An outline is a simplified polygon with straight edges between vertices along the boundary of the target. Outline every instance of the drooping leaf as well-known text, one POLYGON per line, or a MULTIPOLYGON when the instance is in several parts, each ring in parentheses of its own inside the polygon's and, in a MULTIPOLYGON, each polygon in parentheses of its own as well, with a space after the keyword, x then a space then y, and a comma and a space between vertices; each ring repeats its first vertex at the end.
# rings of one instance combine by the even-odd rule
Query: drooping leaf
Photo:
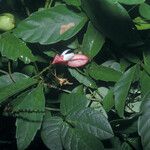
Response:
POLYGON ((122 117, 124 116, 124 110, 126 98, 130 87, 132 82, 133 81, 136 70, 136 66, 133 66, 133 67, 126 71, 119 80, 114 87, 115 104, 115 109, 116 109, 119 116, 122 117))
POLYGON ((117 2, 117 0, 95 0, 93 3, 93 0, 81 0, 81 5, 83 9, 87 14, 94 26, 107 37, 109 38, 118 45, 135 46, 141 45, 142 43, 138 33, 137 32, 135 27, 128 13, 124 7, 117 2))
POLYGON ((97 63, 92 63, 88 69, 87 70, 90 76, 96 80, 108 81, 112 81, 114 82, 118 81, 122 74, 122 73, 111 68, 100 65, 95 64, 97 63))
POLYGON ((60 99, 61 103, 60 102, 60 107, 61 113, 65 116, 72 112, 73 112, 86 107, 88 103, 88 101, 86 97, 86 96, 76 93, 73 93, 69 94, 63 94, 60 99))
POLYGON ((123 4, 130 5, 135 5, 140 4, 145 2, 145 0, 119 0, 117 1, 123 4))
POLYGON ((23 79, 18 81, 14 83, 12 83, 2 88, 0 88, 0 103, 4 102, 6 99, 12 96, 17 93, 22 91, 31 86, 37 83, 37 80, 35 80, 31 78, 26 78, 28 79, 23 79))
POLYGON ((95 82, 89 77, 82 74, 77 71, 77 70, 69 68, 70 69, 68 69, 71 75, 77 80, 84 85, 91 88, 97 88, 97 86, 95 82))
POLYGON ((42 126, 41 136, 44 143, 49 149, 54 150, 62 150, 63 148, 61 140, 61 127, 63 122, 62 118, 58 117, 51 117, 51 115, 47 113, 46 112, 42 126))
POLYGON ((87 32, 85 33, 82 45, 82 52, 91 58, 92 58, 97 55, 100 50, 101 50, 103 45, 105 41, 104 37, 100 32, 95 29, 91 23, 92 22, 89 22, 87 30, 87 32))
POLYGON ((38 11, 34 13, 26 19, 20 23, 14 32, 16 36, 23 39, 24 41, 33 43, 48 44, 52 44, 58 42, 62 40, 66 40, 72 37, 81 30, 81 29, 84 25, 87 19, 82 13, 76 13, 67 8, 65 5, 58 5, 49 9, 45 9, 38 11))
POLYGON ((71 128, 67 123, 64 123, 64 124, 61 131, 61 138, 65 149, 68 150, 81 150, 85 149, 86 150, 104 150, 104 147, 100 140, 99 140, 95 137, 83 131, 81 131, 75 128, 71 128))
POLYGON ((21 60, 25 63, 27 64, 28 63, 35 61, 35 58, 33 54, 32 54, 30 49, 26 46, 25 42, 22 41, 12 34, 10 33, 5 33, 5 35, 4 33, 0 39, 0 51, 2 55, 3 56, 7 57, 7 58, 15 61, 19 58, 21 60))
POLYGON ((19 113, 18 113, 18 117, 16 121, 16 132, 17 146, 19 150, 23 150, 26 149, 34 138, 34 137, 39 129, 40 129, 44 113, 45 109, 45 100, 42 86, 38 86, 38 87, 34 89, 30 92, 25 95, 18 97, 19 98, 15 101, 18 101, 18 103, 15 107, 14 105, 13 111, 16 112, 21 112, 19 113))
POLYGON ((67 121, 71 123, 74 126, 79 129, 84 131, 85 132, 92 134, 97 137, 101 139, 108 139, 113 137, 113 132, 111 127, 108 121, 102 113, 91 108, 84 108, 84 109, 77 111, 76 111, 68 116, 67 119, 67 121))
POLYGON ((139 8, 139 12, 142 17, 146 19, 150 20, 150 5, 146 3, 142 3, 139 8))
MULTIPOLYGON (((13 84, 13 82, 9 75, 2 75, 4 76, 0 76, 0 89, 11 84, 13 84)), ((24 74, 16 72, 12 74, 11 75, 11 76, 15 82, 17 82, 23 79, 25 79, 30 78, 24 74)))
POLYGON ((141 107, 141 115, 138 120, 138 132, 141 137, 143 148, 145 150, 149 150, 150 148, 150 139, 149 141, 150 133, 149 129, 150 127, 150 122, 149 124, 150 120, 150 92, 149 92, 143 97, 143 101, 141 107))

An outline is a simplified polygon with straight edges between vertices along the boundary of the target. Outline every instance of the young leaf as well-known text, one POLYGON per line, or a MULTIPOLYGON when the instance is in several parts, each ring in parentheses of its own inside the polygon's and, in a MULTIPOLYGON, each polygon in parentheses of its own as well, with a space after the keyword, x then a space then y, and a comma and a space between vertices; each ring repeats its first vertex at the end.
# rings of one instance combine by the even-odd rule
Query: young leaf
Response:
POLYGON ((6 99, 14 95, 15 94, 20 92, 33 85, 37 83, 37 80, 35 80, 31 78, 26 78, 28 79, 23 79, 18 81, 14 83, 12 83, 2 88, 0 88, 0 103, 4 102, 6 99))
POLYGON ((89 22, 87 30, 87 32, 85 33, 82 45, 82 52, 91 58, 92 58, 97 55, 100 50, 101 50, 103 45, 105 41, 104 36, 98 31, 97 31, 91 23, 92 22, 89 22))
POLYGON ((87 70, 90 76, 96 80, 109 81, 115 82, 119 80, 122 74, 122 73, 111 68, 100 65, 95 64, 97 63, 92 63, 88 69, 87 70))
POLYGON ((63 148, 61 140, 61 127, 63 122, 62 118, 58 117, 51 117, 51 115, 47 113, 46 112, 42 126, 41 136, 44 143, 49 149, 54 150, 62 150, 63 148))
POLYGON ((84 109, 77 111, 74 112, 68 116, 66 120, 72 124, 76 128, 88 133, 89 133, 101 139, 101 140, 108 139, 113 137, 113 132, 111 127, 108 121, 101 112, 95 110, 91 108, 84 108, 84 109))
POLYGON ((124 110, 126 98, 131 84, 134 78, 134 77, 136 70, 136 68, 138 67, 134 66, 133 67, 126 71, 119 80, 114 87, 115 104, 115 107, 119 116, 122 117, 124 116, 124 110))
POLYGON ((45 9, 38 11, 34 13, 26 19, 20 23, 14 32, 16 36, 23 39, 24 41, 33 43, 48 44, 52 44, 60 41, 69 39, 79 32, 81 29, 85 24, 87 19, 84 15, 80 13, 76 13, 67 8, 65 5, 58 5, 49 9, 45 9))
POLYGON ((68 69, 71 75, 81 83, 88 87, 92 88, 94 88, 92 89, 97 88, 97 86, 95 82, 89 77, 83 75, 78 72, 77 70, 69 68, 70 69, 68 69))
POLYGON ((89 150, 104 150, 104 147, 100 140, 99 140, 95 137, 83 131, 81 131, 75 128, 71 128, 67 123, 64 123, 62 128, 61 131, 61 137, 63 144, 64 148, 67 150, 84 150, 82 149, 89 150))
POLYGON ((36 132, 40 129, 44 113, 45 109, 45 100, 42 86, 38 86, 38 87, 34 89, 30 92, 25 95, 18 97, 17 102, 18 100, 18 105, 14 106, 13 111, 16 112, 20 112, 16 121, 16 132, 17 146, 19 150, 23 150, 27 148, 33 139, 36 134, 36 132), (22 111, 24 112, 21 112, 22 111))
POLYGON ((150 127, 150 108, 149 110, 150 102, 150 92, 149 92, 143 97, 143 101, 141 107, 141 113, 142 113, 138 120, 138 132, 141 137, 143 148, 145 150, 149 150, 150 148, 150 139, 149 141, 150 133, 149 129, 150 127))
POLYGON ((2 55, 3 56, 7 57, 7 58, 15 61, 19 58, 21 60, 25 63, 27 64, 31 62, 35 61, 35 57, 34 56, 31 52, 31 50, 27 47, 25 43, 12 34, 10 33, 5 33, 5 35, 4 33, 0 39, 0 51, 2 55))
POLYGON ((60 102, 60 107, 61 113, 65 116, 74 111, 76 111, 80 109, 85 108, 87 106, 88 102, 87 98, 83 95, 76 93, 72 93, 70 94, 63 94, 60 99, 61 103, 60 102))

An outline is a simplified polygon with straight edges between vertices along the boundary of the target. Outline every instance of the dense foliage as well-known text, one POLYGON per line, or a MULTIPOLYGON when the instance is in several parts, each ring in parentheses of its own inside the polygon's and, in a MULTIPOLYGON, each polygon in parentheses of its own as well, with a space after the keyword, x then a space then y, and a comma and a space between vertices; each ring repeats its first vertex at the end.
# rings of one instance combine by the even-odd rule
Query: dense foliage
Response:
POLYGON ((105 149, 122 150, 150 150, 150 144, 150 65, 150 0, 140 0, 33 0, 0 0, 0 114, 0 149, 20 149, 18 150, 31 149, 72 150, 101 150, 105 149), (61 54, 65 49, 70 49, 76 54, 81 53, 87 56, 90 60, 85 66, 77 68, 67 66, 63 64, 51 64, 56 54, 61 54))

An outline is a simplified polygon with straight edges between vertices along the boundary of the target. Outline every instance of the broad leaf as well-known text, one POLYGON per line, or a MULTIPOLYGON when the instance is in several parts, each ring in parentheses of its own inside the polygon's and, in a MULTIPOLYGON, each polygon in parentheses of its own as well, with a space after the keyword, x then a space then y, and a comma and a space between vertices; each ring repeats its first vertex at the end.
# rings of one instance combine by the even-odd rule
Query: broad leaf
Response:
POLYGON ((27 42, 45 44, 50 44, 58 42, 62 40, 66 40, 72 37, 79 32, 84 25, 87 19, 84 15, 80 13, 76 13, 72 11, 63 5, 58 5, 49 9, 45 9, 38 11, 34 13, 26 19, 20 23, 14 32, 16 36, 17 36, 27 42))
POLYGON ((105 41, 104 37, 100 32, 95 29, 91 23, 92 22, 89 22, 87 30, 87 32, 85 33, 82 45, 82 52, 89 56, 91 58, 92 58, 97 55, 100 50, 101 50, 103 45, 105 41))
POLYGON ((4 102, 6 99, 12 96, 17 93, 22 91, 31 86, 37 83, 37 80, 35 80, 31 78, 26 78, 28 79, 23 79, 18 81, 14 83, 12 83, 2 88, 0 88, 0 103, 4 102))
POLYGON ((148 3, 144 3, 140 5, 139 10, 140 15, 146 19, 150 20, 150 5, 146 4, 148 3))
POLYGON ((150 77, 144 70, 141 74, 140 79, 141 93, 143 97, 150 89, 150 84, 147 83, 150 83, 150 77))
POLYGON ((63 144, 64 148, 67 150, 84 150, 82 149, 89 150, 104 150, 103 144, 102 144, 100 140, 99 140, 95 137, 83 131, 81 131, 75 128, 71 128, 71 126, 70 126, 66 123, 64 123, 61 131, 61 137, 63 144))
POLYGON ((124 7, 117 2, 117 0, 95 0, 93 3, 93 0, 81 0, 82 7, 87 14, 94 26, 107 37, 111 39, 114 43, 120 46, 122 45, 129 46, 134 46, 141 45, 142 43, 137 31, 128 13, 124 7))
POLYGON ((69 68, 70 69, 68 69, 71 75, 77 80, 81 83, 86 86, 95 89, 93 88, 97 88, 97 86, 95 82, 89 77, 82 74, 77 71, 77 70, 69 68))
POLYGON ((127 95, 131 84, 134 78, 134 77, 136 70, 136 66, 135 66, 131 68, 125 72, 119 80, 114 87, 115 104, 115 107, 119 116, 122 117, 124 116, 124 109, 127 95))
POLYGON ((69 94, 63 94, 60 99, 61 103, 60 102, 60 107, 61 113, 65 116, 72 112, 73 112, 86 107, 88 103, 88 101, 86 97, 86 96, 76 93, 73 93, 69 94))
POLYGON ((88 69, 87 69, 90 76, 96 80, 108 81, 112 81, 115 82, 119 80, 122 74, 122 73, 111 68, 100 65, 95 64, 97 63, 92 63, 88 69))
POLYGON ((145 2, 145 0, 119 0, 117 1, 123 4, 130 5, 135 5, 140 4, 145 2))
POLYGON ((84 108, 84 109, 77 111, 71 114, 67 117, 67 121, 69 122, 74 126, 79 129, 85 132, 92 134, 97 137, 101 139, 101 140, 108 139, 113 137, 113 132, 111 127, 108 121, 101 112, 95 110, 91 108, 84 108))
POLYGON ((150 92, 149 92, 143 97, 143 101, 141 107, 141 113, 142 113, 140 117, 139 116, 138 125, 138 132, 141 137, 143 148, 145 150, 149 150, 150 148, 150 139, 149 141, 150 136, 150 132, 149 127, 150 129, 150 122, 149 124, 150 120, 150 92))
POLYGON ((51 115, 47 113, 46 112, 42 126, 41 136, 44 143, 49 149, 54 150, 62 150, 63 148, 61 140, 61 128, 63 121, 60 117, 51 117, 51 115))
POLYGON ((44 113, 45 109, 45 100, 42 86, 40 86, 34 89, 30 92, 25 95, 18 97, 19 98, 15 101, 18 101, 18 103, 13 109, 14 112, 19 112, 18 115, 18 117, 16 121, 16 132, 17 146, 19 150, 23 150, 27 148, 33 139, 37 132, 39 128, 40 129, 44 113))
POLYGON ((0 51, 2 55, 3 56, 7 57, 7 58, 15 61, 19 58, 21 60, 25 63, 29 63, 35 61, 35 57, 34 56, 31 52, 31 50, 27 47, 25 43, 12 34, 10 33, 5 33, 5 35, 4 33, 0 39, 0 51))

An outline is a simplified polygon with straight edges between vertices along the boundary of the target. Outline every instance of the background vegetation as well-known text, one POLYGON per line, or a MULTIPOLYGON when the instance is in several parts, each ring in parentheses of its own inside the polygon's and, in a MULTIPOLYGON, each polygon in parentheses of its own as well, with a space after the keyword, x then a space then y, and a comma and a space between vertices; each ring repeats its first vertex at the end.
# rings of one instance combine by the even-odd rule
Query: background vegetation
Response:
POLYGON ((39 0, 1 0, 0 5, 0 103, 0 149, 5 150, 17 149, 22 150, 26 149, 77 150, 101 150, 105 149, 122 150, 150 150, 150 144, 150 61, 150 0, 140 0, 39 0), (52 60, 56 54, 61 54, 65 49, 70 49, 75 53, 82 53, 88 56, 90 60, 88 64, 80 68, 73 68, 63 65, 52 65, 52 60))

